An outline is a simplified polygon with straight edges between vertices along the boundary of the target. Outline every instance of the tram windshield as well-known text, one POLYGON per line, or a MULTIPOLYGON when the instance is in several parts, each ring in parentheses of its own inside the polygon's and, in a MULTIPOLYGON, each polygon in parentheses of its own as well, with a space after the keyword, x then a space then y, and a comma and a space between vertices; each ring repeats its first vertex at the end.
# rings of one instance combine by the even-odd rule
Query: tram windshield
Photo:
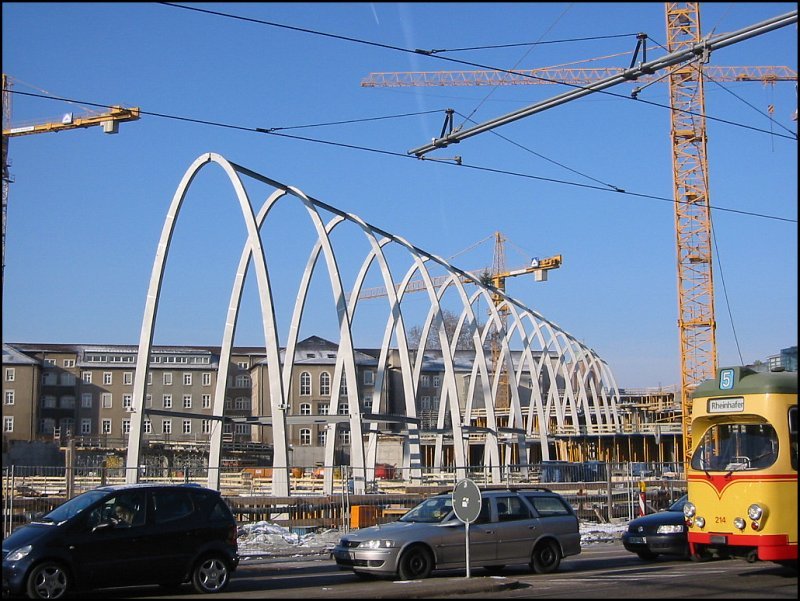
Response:
POLYGON ((778 437, 774 428, 768 424, 759 424, 725 423, 712 426, 703 436, 692 457, 691 464, 693 469, 708 471, 723 471, 727 472, 766 469, 776 462, 778 455, 778 437))

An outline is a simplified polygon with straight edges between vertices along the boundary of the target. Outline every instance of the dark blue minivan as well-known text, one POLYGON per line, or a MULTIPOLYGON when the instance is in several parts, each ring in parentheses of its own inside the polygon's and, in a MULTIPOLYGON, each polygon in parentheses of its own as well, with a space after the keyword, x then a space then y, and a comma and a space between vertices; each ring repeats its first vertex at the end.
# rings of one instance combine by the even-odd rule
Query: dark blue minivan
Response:
POLYGON ((70 592, 100 588, 155 584, 174 587, 189 581, 200 594, 223 591, 238 565, 237 526, 230 509, 217 491, 194 485, 166 484, 133 484, 101 487, 76 496, 42 517, 16 530, 2 542, 2 594, 23 595, 36 599, 60 599, 70 592))

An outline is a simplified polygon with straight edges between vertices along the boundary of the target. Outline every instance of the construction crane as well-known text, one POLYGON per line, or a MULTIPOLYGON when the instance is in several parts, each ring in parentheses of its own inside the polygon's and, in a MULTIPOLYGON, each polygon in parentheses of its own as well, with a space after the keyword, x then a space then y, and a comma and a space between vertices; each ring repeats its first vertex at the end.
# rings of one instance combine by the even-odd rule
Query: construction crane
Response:
MULTIPOLYGON (((502 323, 490 340, 492 361, 491 366, 492 374, 497 373, 500 354, 498 339, 499 331, 507 330, 507 318, 510 310, 503 304, 507 278, 532 274, 536 281, 546 281, 548 271, 561 267, 562 255, 540 258, 532 258, 529 265, 509 270, 506 268, 505 249, 506 238, 500 231, 493 233, 494 243, 493 263, 491 270, 487 268, 466 272, 494 289, 491 296, 502 323)), ((500 370, 498 389, 495 404, 497 408, 507 408, 509 403, 508 376, 504 365, 500 370)), ((388 296, 386 287, 376 287, 363 290, 359 295, 359 300, 388 296)), ((426 289, 424 280, 411 280, 405 290, 406 293, 421 291, 426 289)), ((449 280, 451 276, 438 276, 431 279, 434 288, 439 288, 449 280)), ((471 284, 476 283, 471 279, 462 277, 461 282, 471 284)), ((487 238, 478 243, 484 242, 487 238)))
POLYGON ((140 108, 125 108, 121 106, 112 106, 110 111, 101 114, 75 118, 72 113, 66 113, 60 122, 48 122, 18 127, 11 127, 11 82, 6 74, 2 74, 3 129, 2 134, 2 276, 4 280, 7 211, 9 187, 13 180, 10 174, 8 159, 8 139, 13 137, 97 126, 101 126, 104 133, 113 134, 118 133, 119 122, 134 121, 140 119, 140 108))
MULTIPOLYGON (((721 67, 689 62, 672 63, 659 67, 669 69, 667 78, 643 69, 638 70, 635 77, 628 77, 634 65, 633 60, 630 68, 550 68, 513 71, 461 71, 372 73, 360 83, 364 87, 518 85, 563 83, 579 87, 601 82, 607 87, 626 80, 643 84, 665 81, 669 82, 671 103, 671 129, 676 237, 677 241, 682 425, 684 462, 690 461, 692 445, 690 430, 692 392, 699 383, 714 376, 717 359, 716 351, 711 242, 710 209, 703 82, 706 77, 717 82, 759 81, 768 84, 784 81, 797 81, 797 73, 786 66, 721 67)), ((669 55, 698 48, 701 41, 699 3, 666 3, 668 46, 669 55)), ((549 107, 542 103, 462 132, 457 136, 444 138, 410 152, 419 155, 549 107)), ((796 20, 796 11, 762 24, 764 32, 796 20)), ((637 49, 644 51, 644 34, 640 34, 637 49)), ((638 87, 632 94, 633 98, 641 91, 638 87)), ((560 101, 572 100, 564 95, 560 101)), ((731 38, 719 43, 729 44, 731 38)))

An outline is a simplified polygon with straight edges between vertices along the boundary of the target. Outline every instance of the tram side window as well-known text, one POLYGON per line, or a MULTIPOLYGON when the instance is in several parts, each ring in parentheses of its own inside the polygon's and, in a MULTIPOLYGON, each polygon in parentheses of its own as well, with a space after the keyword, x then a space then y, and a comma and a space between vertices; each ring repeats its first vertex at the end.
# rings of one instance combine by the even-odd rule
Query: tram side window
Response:
POLYGON ((775 430, 770 424, 716 424, 705 433, 696 452, 691 459, 693 469, 716 471, 736 471, 764 469, 774 464, 778 456, 778 438, 775 430))
POLYGON ((791 463, 792 467, 796 472, 798 468, 798 416, 797 405, 789 408, 788 416, 789 420, 789 429, 790 445, 791 463))

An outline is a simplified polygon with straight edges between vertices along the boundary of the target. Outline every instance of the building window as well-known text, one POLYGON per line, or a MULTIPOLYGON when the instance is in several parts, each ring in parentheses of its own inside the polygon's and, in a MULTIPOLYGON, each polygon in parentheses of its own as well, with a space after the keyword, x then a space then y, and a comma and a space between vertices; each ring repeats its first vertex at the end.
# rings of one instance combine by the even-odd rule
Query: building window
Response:
POLYGON ((211 420, 207 419, 203 419, 201 422, 201 426, 202 434, 206 434, 207 435, 211 433, 211 420))
POLYGON ((54 359, 44 359, 44 365, 49 366, 55 366, 56 364, 56 360, 54 359))
POLYGON ((7 405, 14 405, 15 403, 15 391, 13 390, 6 390, 4 394, 4 404, 7 405))
POLYGON ((13 382, 15 379, 15 368, 6 368, 5 371, 5 381, 9 382, 13 382))
POLYGON ((327 372, 322 372, 320 375, 320 395, 325 396, 330 396, 331 390, 331 375, 327 372))
POLYGON ((345 402, 338 404, 338 414, 341 415, 348 415, 349 413, 349 403, 345 402))
POLYGON ((249 388, 251 385, 250 376, 246 374, 237 375, 235 379, 235 387, 240 388, 249 388))
POLYGON ((193 395, 189 394, 187 395, 183 395, 183 408, 186 409, 191 409, 192 407, 192 396, 193 395))
POLYGON ((250 410, 250 398, 246 397, 236 397, 234 401, 234 408, 240 410, 250 410))
POLYGON ((14 431, 14 416, 5 416, 3 419, 3 431, 9 433, 14 431))
POLYGON ((129 412, 132 411, 132 395, 130 394, 123 394, 122 398, 122 402, 123 408, 124 410, 129 412))
POLYGON ((441 385, 441 376, 437 375, 433 375, 433 386, 438 389, 441 385))
POLYGON ((184 419, 183 422, 182 426, 182 430, 183 434, 191 434, 191 420, 189 419, 184 419))
POLYGON ((112 385, 113 381, 113 372, 104 372, 103 375, 103 385, 112 385))
POLYGON ((63 409, 75 409, 75 397, 67 395, 61 397, 59 403, 59 407, 63 409))
POLYGON ((300 415, 311 415, 311 404, 309 403, 301 403, 300 406, 300 415))
POLYGON ((367 395, 365 394, 362 401, 363 412, 368 413, 372 413, 372 395, 367 395))
POLYGON ((173 374, 170 372, 164 372, 162 375, 162 381, 163 385, 172 385, 173 381, 173 374))
POLYGON ((325 402, 326 403, 318 403, 317 408, 317 414, 320 415, 328 415, 329 413, 329 403, 325 402))
POLYGON ((245 362, 237 362, 237 366, 242 370, 246 370, 249 369, 249 362, 243 361, 245 362))
POLYGON ((423 396, 421 402, 421 409, 424 410, 430 410, 431 408, 431 397, 429 396, 423 396))
POLYGON ((153 379, 153 373, 148 371, 147 376, 147 380, 146 384, 148 385, 152 385, 153 379))
POLYGON ((113 404, 113 400, 112 393, 101 393, 102 408, 107 409, 112 408, 113 404))
POLYGON ((92 393, 82 393, 81 398, 81 408, 92 408, 93 402, 93 397, 92 393))
POLYGON ((92 422, 91 418, 81 418, 80 433, 83 435, 88 435, 92 433, 92 427, 91 429, 92 422))
POLYGON ((202 385, 205 386, 210 386, 212 382, 212 377, 211 373, 205 372, 202 375, 202 385))
POLYGON ((145 404, 147 408, 152 408, 152 395, 150 394, 146 394, 145 400, 145 404))
POLYGON ((152 421, 148 419, 145 419, 143 425, 143 429, 145 434, 152 434, 152 421))
POLYGON ((311 446, 311 430, 307 428, 300 429, 299 435, 300 437, 300 444, 303 446, 311 446))
POLYGON ((124 372, 123 375, 123 384, 126 385, 132 385, 133 381, 133 372, 124 372))
POLYGON ((45 372, 42 377, 43 385, 48 386, 52 386, 57 384, 57 375, 52 372, 45 372))
POLYGON ((317 436, 317 442, 318 446, 324 446, 326 442, 327 436, 327 428, 323 428, 318 431, 317 436))
POLYGON ((62 386, 74 386, 76 380, 74 374, 65 372, 61 374, 60 380, 62 386))
POLYGON ((64 359, 63 362, 63 367, 66 368, 74 368, 75 366, 75 360, 73 359, 64 359))
POLYGON ((430 376, 426 374, 425 375, 421 375, 420 387, 430 387, 430 376))
POLYGON ((191 386, 192 384, 192 373, 184 373, 183 376, 183 384, 186 386, 191 386))
POLYGON ((129 419, 123 419, 122 424, 122 431, 123 435, 128 435, 130 434, 131 426, 131 420, 129 419))
POLYGON ((171 434, 172 430, 172 420, 170 419, 165 419, 163 420, 162 421, 162 434, 171 434))
POLYGON ((371 370, 367 370, 363 372, 363 381, 365 385, 374 385, 374 372, 371 370))
POLYGON ((346 445, 350 443, 350 431, 348 430, 341 430, 339 433, 339 440, 342 445, 346 445))
POLYGON ((103 418, 105 419, 102 419, 102 426, 101 433, 106 435, 111 433, 112 425, 112 420, 107 418, 103 418))
POLYGON ((236 423, 234 432, 239 435, 250 436, 251 428, 250 424, 246 424, 236 423))
POLYGON ((299 394, 302 396, 311 396, 311 377, 309 372, 302 372, 300 375, 300 389, 299 394))
POLYGON ((47 396, 42 397, 42 407, 48 409, 52 408, 56 408, 57 404, 57 400, 55 396, 49 395, 45 395, 47 396))
POLYGON ((202 405, 204 409, 208 409, 211 408, 211 395, 209 394, 203 394, 202 397, 202 405))
POLYGON ((162 404, 163 408, 168 409, 172 408, 172 395, 170 394, 164 394, 162 397, 162 404))
POLYGON ((90 371, 83 371, 81 375, 83 382, 87 384, 91 384, 92 382, 92 372, 90 371))

